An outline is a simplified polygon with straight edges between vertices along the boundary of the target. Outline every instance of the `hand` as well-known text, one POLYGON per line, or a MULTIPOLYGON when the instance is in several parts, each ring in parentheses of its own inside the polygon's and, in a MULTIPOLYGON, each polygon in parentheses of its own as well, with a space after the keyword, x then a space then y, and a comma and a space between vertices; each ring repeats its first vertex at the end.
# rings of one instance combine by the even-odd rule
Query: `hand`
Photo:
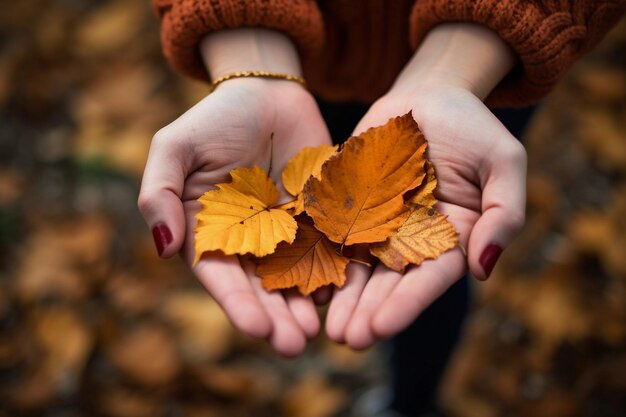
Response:
MULTIPOLYGON (((287 161, 303 147, 330 143, 330 137, 313 97, 298 84, 290 81, 253 78, 243 78, 228 80, 175 121, 158 132, 153 139, 139 197, 139 207, 148 224, 153 229, 161 257, 170 257, 182 250, 181 255, 191 267, 194 256, 194 236, 195 214, 200 209, 197 199, 214 184, 229 181, 229 171, 237 167, 260 166, 267 170, 270 162, 270 150, 273 157, 271 175, 281 190, 280 175, 287 161), (269 141, 273 132, 273 146, 269 141)), ((194 273, 224 310, 235 327, 249 336, 268 339, 275 350, 285 356, 296 356, 304 350, 306 339, 315 335, 319 329, 319 320, 312 300, 301 296, 295 291, 275 291, 270 293, 263 289, 252 264, 240 262, 236 256, 205 255, 193 269, 194 273)))
MULTIPOLYGON (((489 93, 476 87, 481 83, 467 83, 468 78, 452 76, 448 71, 416 78, 417 82, 409 83, 406 77, 414 77, 415 70, 399 80, 389 93, 374 104, 355 129, 356 134, 367 128, 384 124, 388 119, 411 111, 429 143, 428 156, 435 166, 438 179, 438 187, 435 194, 439 201, 437 210, 447 215, 460 234, 460 242, 467 250, 467 260, 460 248, 447 252, 435 260, 429 260, 417 267, 409 267, 403 275, 390 270, 380 263, 370 277, 366 268, 356 267, 350 271, 347 284, 334 293, 327 316, 326 331, 332 339, 358 349, 369 347, 379 338, 391 337, 405 328, 426 308, 464 274, 468 266, 473 275, 480 279, 486 279, 500 253, 518 233, 524 222, 525 196, 526 155, 523 147, 484 105, 481 100, 489 93)), ((462 42, 463 47, 468 48, 468 42, 462 42)))

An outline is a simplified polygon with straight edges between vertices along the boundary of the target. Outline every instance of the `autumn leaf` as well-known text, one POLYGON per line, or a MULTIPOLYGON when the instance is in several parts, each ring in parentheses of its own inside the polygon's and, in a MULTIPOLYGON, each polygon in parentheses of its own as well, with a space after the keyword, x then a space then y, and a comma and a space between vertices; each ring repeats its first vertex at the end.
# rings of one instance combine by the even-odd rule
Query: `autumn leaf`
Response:
POLYGON ((430 161, 426 160, 425 163, 426 176, 421 185, 412 192, 410 198, 406 201, 411 204, 432 208, 438 202, 434 195, 434 191, 437 186, 437 179, 435 173, 434 165, 430 161))
POLYGON ((293 209, 293 215, 298 215, 304 211, 304 200, 302 192, 305 184, 311 176, 318 177, 320 173, 322 165, 336 150, 338 146, 324 145, 316 147, 305 147, 287 163, 282 173, 282 182, 285 189, 288 193, 296 198, 295 200, 279 207, 285 209, 293 209))
POLYGON ((305 210, 315 220, 315 226, 332 241, 347 245, 359 243, 380 242, 395 233, 409 215, 409 208, 404 204, 403 195, 420 184, 424 177, 424 153, 426 149, 426 142, 411 114, 411 113, 392 119, 384 126, 369 129, 357 137, 351 137, 344 145, 343 149, 324 163, 319 178, 311 177, 304 187, 305 210))
POLYGON ((204 208, 197 214, 196 239, 196 263, 203 252, 219 250, 227 254, 252 254, 256 256, 257 272, 267 290, 297 287, 304 296, 321 287, 332 284, 341 287, 345 282, 345 269, 350 260, 341 253, 344 245, 370 242, 370 252, 392 269, 402 272, 408 263, 419 264, 425 259, 434 258, 457 245, 458 235, 453 226, 434 207, 437 201, 433 194, 437 184, 434 166, 426 158, 427 143, 410 113, 390 120, 386 125, 368 130, 359 136, 350 138, 339 153, 331 146, 306 148, 289 161, 282 174, 284 189, 297 199, 280 206, 276 205, 280 192, 262 168, 238 168, 231 171, 232 183, 218 185, 199 199, 204 208), (294 219, 290 214, 299 213, 304 209, 308 212, 294 219))
POLYGON ((447 220, 447 216, 438 213, 432 208, 417 205, 409 217, 393 236, 389 238, 384 242, 370 245, 370 253, 378 258, 389 268, 401 273, 409 263, 418 265, 427 259, 435 259, 448 250, 458 246, 458 234, 453 225, 447 220))
POLYGON ((231 171, 232 183, 216 184, 217 189, 208 191, 197 200, 204 206, 196 216, 198 222, 195 228, 195 246, 196 252, 194 265, 204 252, 219 250, 228 255, 249 253, 260 257, 274 252, 278 243, 282 241, 292 242, 295 238, 297 226, 296 221, 287 212, 271 207, 278 201, 279 193, 275 184, 261 168, 237 168, 231 171))
POLYGON ((311 219, 305 216, 298 216, 298 229, 295 241, 291 244, 281 243, 273 254, 257 260, 257 273, 262 279, 262 284, 267 290, 282 289, 297 287, 302 295, 308 295, 317 289, 325 285, 334 284, 339 288, 345 284, 345 269, 350 259, 339 255, 337 245, 331 242, 319 231, 313 225, 311 219))

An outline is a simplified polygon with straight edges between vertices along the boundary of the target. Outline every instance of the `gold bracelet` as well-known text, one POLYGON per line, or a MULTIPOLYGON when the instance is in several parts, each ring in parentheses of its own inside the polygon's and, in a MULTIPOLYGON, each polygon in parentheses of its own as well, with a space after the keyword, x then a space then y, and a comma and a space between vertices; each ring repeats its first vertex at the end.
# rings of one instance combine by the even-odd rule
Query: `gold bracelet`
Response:
POLYGON ((306 81, 302 77, 290 74, 283 73, 279 73, 264 71, 241 71, 222 76, 217 79, 211 83, 210 88, 210 92, 212 92, 216 89, 218 85, 225 81, 236 78, 241 78, 254 77, 286 80, 290 81, 294 81, 300 84, 306 89, 306 81))

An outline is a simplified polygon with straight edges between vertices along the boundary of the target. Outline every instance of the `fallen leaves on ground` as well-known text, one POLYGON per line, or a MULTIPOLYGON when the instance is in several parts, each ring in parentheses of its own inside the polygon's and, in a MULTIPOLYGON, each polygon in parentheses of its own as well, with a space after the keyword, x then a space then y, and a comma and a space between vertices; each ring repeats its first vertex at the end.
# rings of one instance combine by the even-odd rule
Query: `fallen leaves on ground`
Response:
POLYGON ((177 353, 176 344, 164 327, 152 323, 140 325, 115 339, 108 348, 107 353, 112 363, 132 380, 147 386, 162 386, 175 379, 180 367, 180 359, 177 353))
POLYGON ((282 415, 286 417, 329 417, 336 415, 345 399, 346 394, 344 390, 340 388, 330 386, 325 376, 316 372, 311 372, 302 376, 302 377, 288 392, 281 404, 282 415))
POLYGON ((38 344, 42 349, 43 367, 57 386, 62 386, 65 379, 78 377, 83 370, 88 359, 88 355, 94 342, 84 319, 73 310, 69 308, 48 308, 33 315, 33 328, 38 344))
POLYGON ((234 330, 227 317, 217 303, 203 294, 192 291, 170 292, 161 305, 161 315, 175 335, 179 342, 178 351, 180 356, 192 363, 214 363, 226 357, 233 348, 234 330))
POLYGON ((226 255, 251 253, 256 256, 257 272, 267 290, 298 288, 301 294, 308 295, 320 287, 332 284, 340 288, 346 281, 345 269, 351 259, 344 255, 344 248, 356 244, 370 244, 372 253, 393 270, 402 271, 409 263, 419 265, 424 259, 434 259, 458 244, 458 234, 446 217, 436 212, 434 191, 437 184, 434 165, 426 159, 427 142, 410 113, 391 119, 383 126, 372 128, 348 140, 340 151, 328 145, 314 148, 307 147, 288 162, 282 173, 283 187, 294 199, 278 206, 279 191, 266 172, 259 168, 238 168, 231 171, 232 183, 216 185, 218 189, 207 191, 199 200, 204 206, 197 215, 196 238, 196 263, 204 252, 220 250, 226 255))

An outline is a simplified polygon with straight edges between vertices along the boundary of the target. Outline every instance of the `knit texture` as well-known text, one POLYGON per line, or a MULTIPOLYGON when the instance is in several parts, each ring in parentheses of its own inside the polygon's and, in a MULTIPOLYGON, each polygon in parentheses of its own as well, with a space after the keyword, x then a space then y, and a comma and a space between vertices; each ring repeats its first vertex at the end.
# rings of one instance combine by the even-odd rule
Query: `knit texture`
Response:
POLYGON ((161 18, 161 37, 164 55, 175 70, 187 75, 208 81, 210 77, 203 65, 198 46, 202 38, 209 33, 229 28, 248 27, 260 27, 282 31, 292 38, 298 46, 301 54, 306 56, 318 52, 323 44, 324 32, 321 16, 315 2, 311 0, 184 0, 152 0, 153 9, 161 18))
POLYGON ((173 68, 184 74, 205 80, 210 79, 200 59, 198 44, 206 34, 226 28, 247 27, 262 27, 284 32, 296 43, 302 60, 304 75, 311 91, 328 100, 371 102, 385 93, 428 31, 442 22, 475 22, 494 30, 517 54, 519 65, 498 85, 487 99, 488 104, 496 106, 522 106, 537 101, 550 91, 573 63, 596 44, 619 19, 626 9, 626 0, 602 1, 565 0, 540 1, 518 0, 499 1, 491 0, 396 0, 392 1, 376 0, 290 0, 152 0, 154 10, 161 19, 161 35, 164 53, 173 68))
POLYGON ((417 47, 428 31, 441 22, 474 22, 486 26, 497 33, 514 50, 520 63, 493 91, 486 101, 490 106, 522 106, 536 101, 545 96, 562 77, 573 63, 592 48, 613 25, 620 19, 626 8, 626 1, 553 0, 548 1, 509 0, 505 1, 483 0, 470 1, 463 0, 427 0, 415 2, 410 19, 410 41, 413 48, 417 47))
POLYGON ((368 103, 374 101, 387 91, 412 54, 408 41, 409 37, 409 17, 413 1, 389 0, 329 0, 318 2, 324 21, 326 43, 320 53, 303 58, 303 71, 309 87, 317 95, 329 101, 355 101, 368 103))

